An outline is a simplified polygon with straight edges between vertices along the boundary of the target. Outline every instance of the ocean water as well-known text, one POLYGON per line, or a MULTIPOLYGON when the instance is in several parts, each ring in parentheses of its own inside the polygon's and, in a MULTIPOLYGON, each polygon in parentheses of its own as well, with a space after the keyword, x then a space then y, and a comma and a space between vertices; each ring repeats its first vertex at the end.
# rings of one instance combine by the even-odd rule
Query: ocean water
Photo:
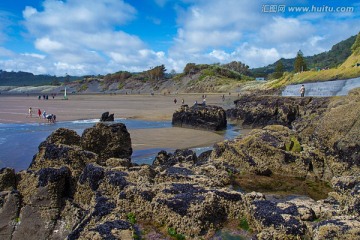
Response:
MULTIPOLYGON (((28 168, 34 156, 38 151, 39 144, 43 141, 54 131, 59 128, 66 128, 74 130, 80 135, 87 128, 91 127, 100 120, 96 119, 92 119, 90 120, 83 120, 73 121, 57 122, 56 124, 40 123, 14 124, 0 124, 0 168, 7 167, 13 168, 17 171, 23 170, 28 168)), ((149 121, 129 119, 116 119, 115 123, 120 122, 125 124, 128 130, 136 129, 163 128, 168 128, 172 126, 170 121, 149 121)), ((142 163, 151 164, 157 154, 160 150, 164 150, 170 152, 176 149, 156 148, 151 149, 135 150, 132 155, 132 162, 141 164, 142 163)), ((218 133, 224 136, 224 139, 232 139, 239 134, 239 130, 234 125, 228 124, 228 129, 218 133)), ((212 145, 207 147, 197 148, 192 149, 198 154, 207 150, 212 149, 212 145)))

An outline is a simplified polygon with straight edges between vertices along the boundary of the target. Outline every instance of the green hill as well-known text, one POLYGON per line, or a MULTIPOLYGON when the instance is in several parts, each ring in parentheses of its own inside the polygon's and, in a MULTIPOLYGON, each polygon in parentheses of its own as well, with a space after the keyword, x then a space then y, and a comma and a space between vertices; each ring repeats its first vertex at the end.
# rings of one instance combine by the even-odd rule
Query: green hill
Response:
MULTIPOLYGON (((338 66, 344 62, 352 53, 351 48, 355 41, 356 35, 349 38, 338 43, 332 46, 331 50, 316 55, 310 56, 305 57, 305 60, 309 69, 321 69, 334 68, 338 66)), ((290 72, 294 70, 294 66, 295 58, 287 59, 282 58, 274 63, 264 67, 250 69, 251 74, 256 77, 263 77, 268 75, 274 72, 277 64, 280 60, 284 66, 284 71, 290 72)))
POLYGON ((72 81, 77 79, 79 77, 72 76, 68 76, 60 77, 48 75, 35 75, 31 73, 19 71, 20 72, 9 72, 1 70, 0 71, 0 86, 30 86, 51 85, 58 85, 66 81, 72 81))
POLYGON ((325 81, 343 79, 347 79, 356 78, 360 76, 360 31, 353 44, 350 48, 351 54, 344 62, 336 67, 322 70, 315 70, 315 69, 298 73, 289 72, 285 73, 283 77, 275 80, 269 81, 262 86, 265 89, 280 89, 290 84, 295 84, 311 82, 325 81))

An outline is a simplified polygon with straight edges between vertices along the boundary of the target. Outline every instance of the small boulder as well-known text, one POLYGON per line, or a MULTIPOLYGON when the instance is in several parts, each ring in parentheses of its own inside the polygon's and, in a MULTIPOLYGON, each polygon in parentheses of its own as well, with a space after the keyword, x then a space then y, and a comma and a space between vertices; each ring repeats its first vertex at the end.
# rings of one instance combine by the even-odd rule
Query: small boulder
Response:
POLYGON ((81 145, 83 149, 94 152, 94 153, 98 154, 101 160, 105 161, 110 158, 130 158, 132 154, 131 140, 130 135, 126 127, 123 123, 119 123, 108 125, 101 123, 97 123, 94 127, 86 129, 84 131, 81 138, 81 145))
POLYGON ((77 133, 76 131, 64 128, 60 128, 56 130, 53 133, 47 137, 46 142, 54 144, 58 144, 75 145, 79 146, 80 144, 80 137, 77 133))
POLYGON ((197 157, 195 152, 189 149, 183 149, 185 150, 178 149, 172 154, 173 153, 168 153, 165 151, 160 151, 153 162, 153 166, 158 166, 169 167, 174 165, 178 163, 186 163, 195 164, 197 161, 197 157))
POLYGON ((8 168, 3 168, 1 169, 0 170, 0 192, 3 191, 11 191, 16 188, 16 178, 14 169, 8 168))
POLYGON ((114 114, 109 114, 109 112, 104 112, 101 117, 100 120, 100 122, 103 122, 114 121, 114 114))

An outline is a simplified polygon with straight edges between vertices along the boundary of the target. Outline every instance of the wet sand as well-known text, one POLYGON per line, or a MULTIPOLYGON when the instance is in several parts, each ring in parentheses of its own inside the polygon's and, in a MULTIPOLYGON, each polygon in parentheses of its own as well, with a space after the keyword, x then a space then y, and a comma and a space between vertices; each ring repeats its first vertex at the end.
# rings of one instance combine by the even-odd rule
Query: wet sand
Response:
MULTIPOLYGON (((108 111, 115 114, 115 118, 128 118, 148 120, 152 121, 161 120, 171 121, 172 115, 181 105, 181 100, 184 99, 185 103, 191 106, 197 100, 200 104, 202 100, 202 94, 162 95, 122 95, 96 94, 92 95, 69 95, 68 100, 64 100, 59 95, 53 99, 50 96, 49 100, 38 100, 36 96, 10 96, 0 95, 0 123, 24 123, 45 122, 37 117, 37 113, 38 109, 57 115, 57 121, 66 121, 90 119, 99 119, 102 113, 108 111), (28 116, 28 110, 31 106, 33 110, 33 117, 28 116), (174 98, 177 98, 177 104, 174 103, 174 98)), ((134 149, 163 148, 185 148, 203 146, 208 146, 223 140, 223 136, 213 132, 179 128, 166 128, 164 129, 149 129, 131 130, 130 132, 134 149)), ((236 98, 236 96, 226 96, 225 101, 222 101, 221 94, 208 94, 206 99, 207 104, 214 104, 226 108, 231 106, 236 98)))

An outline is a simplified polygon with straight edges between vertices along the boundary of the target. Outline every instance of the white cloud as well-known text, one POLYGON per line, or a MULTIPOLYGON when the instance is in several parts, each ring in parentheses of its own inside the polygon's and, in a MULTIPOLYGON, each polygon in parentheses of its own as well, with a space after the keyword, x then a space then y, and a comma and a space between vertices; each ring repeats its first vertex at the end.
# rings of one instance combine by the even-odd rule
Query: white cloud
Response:
POLYGON ((52 52, 56 52, 62 50, 63 50, 63 44, 57 41, 52 40, 48 37, 44 37, 42 38, 36 39, 35 44, 36 48, 42 51, 51 53, 52 52))
MULTIPOLYGON (((75 75, 90 74, 102 74, 121 70, 142 71, 164 63, 169 71, 173 69, 180 73, 188 62, 205 63, 240 61, 252 67, 258 67, 272 63, 282 57, 294 57, 300 48, 307 56, 330 49, 332 45, 357 33, 360 21, 356 12, 352 15, 337 14, 299 14, 295 15, 266 13, 261 13, 263 2, 251 0, 215 0, 181 0, 177 1, 161 0, 154 0, 156 4, 165 11, 172 7, 176 8, 176 33, 163 34, 162 42, 173 42, 169 49, 154 49, 145 41, 146 37, 134 34, 131 23, 135 22, 134 27, 138 28, 137 18, 151 20, 161 29, 167 22, 162 16, 149 17, 139 16, 142 12, 123 0, 99 0, 95 1, 77 0, 45 0, 42 8, 37 9, 32 6, 25 7, 22 13, 24 19, 23 23, 27 30, 26 41, 32 41, 36 50, 24 50, 25 53, 15 53, 7 47, 0 45, 0 69, 26 70, 35 73, 47 73, 61 75, 67 73, 75 75)), ((8 30, 12 22, 8 16, 0 13, 0 44, 9 40, 8 30)), ((292 5, 309 4, 301 0, 293 0, 292 5)), ((284 0, 278 0, 275 4, 289 4, 284 0)), ((143 34, 150 34, 144 29, 143 34)))
POLYGON ((102 0, 90 2, 81 0, 69 0, 65 2, 53 0, 46 0, 43 5, 43 10, 38 10, 32 7, 26 7, 23 13, 25 24, 29 32, 35 39, 34 44, 37 49, 47 54, 47 60, 55 64, 46 64, 50 71, 54 71, 58 73, 62 71, 77 73, 81 72, 102 73, 107 70, 111 72, 118 71, 120 67, 129 68, 136 64, 137 69, 147 69, 149 65, 161 60, 166 61, 163 55, 146 48, 146 45, 138 36, 132 35, 118 29, 127 24, 136 17, 137 11, 131 6, 123 1, 115 0, 102 0), (94 64, 99 65, 94 68, 94 64), (144 51, 147 52, 144 56, 144 51))
POLYGON ((260 30, 259 36, 265 41, 270 43, 289 42, 303 42, 307 37, 312 35, 315 31, 314 27, 310 23, 293 18, 274 17, 269 24, 263 26, 260 30))
POLYGON ((0 47, 0 57, 11 57, 15 55, 15 53, 10 50, 3 47, 0 47))
POLYGON ((100 28, 112 28, 113 24, 120 25, 124 24, 133 19, 136 14, 136 10, 130 5, 118 0, 85 1, 79 0, 69 0, 65 2, 53 0, 46 0, 43 4, 44 10, 40 12, 31 7, 27 7, 23 12, 27 27, 32 31, 36 33, 40 30, 44 30, 55 33, 60 29, 70 31, 82 29, 82 31, 91 32, 95 32, 100 28))
POLYGON ((38 13, 36 9, 30 6, 26 6, 25 10, 23 11, 23 15, 25 19, 27 19, 34 15, 38 13))
POLYGON ((179 16, 177 21, 179 25, 178 34, 176 38, 175 37, 176 44, 172 50, 175 51, 185 51, 190 48, 190 53, 196 51, 201 51, 210 48, 220 46, 230 46, 241 39, 242 35, 242 31, 256 25, 256 23, 261 22, 261 20, 256 12, 258 5, 253 1, 248 0, 241 2, 235 0, 221 1, 210 0, 208 1, 202 1, 198 4, 194 4, 187 9, 178 9, 179 16))
POLYGON ((45 59, 46 56, 41 54, 31 53, 22 53, 24 54, 20 54, 24 56, 29 56, 35 58, 41 59, 45 59))
MULTIPOLYGON (((360 24, 360 20, 353 15, 329 14, 303 13, 296 16, 287 14, 264 13, 260 12, 264 3, 256 1, 235 1, 231 0, 223 1, 207 0, 209 1, 189 1, 191 5, 186 9, 178 9, 178 33, 174 40, 174 45, 168 54, 173 59, 180 59, 184 62, 211 63, 218 62, 225 63, 233 60, 240 61, 254 67, 259 67, 272 63, 282 57, 287 58, 295 57, 298 50, 301 49, 305 55, 313 55, 330 49, 332 45, 357 33, 358 29, 353 28, 360 24)), ((303 6, 310 3, 299 0, 291 2, 293 6, 303 6)), ((284 1, 280 1, 275 4, 290 4, 284 1)))
POLYGON ((238 57, 236 58, 243 59, 241 61, 251 66, 259 67, 267 64, 272 63, 281 58, 280 54, 276 48, 262 48, 253 46, 247 43, 244 43, 243 45, 239 47, 236 51, 232 53, 232 55, 238 57))

